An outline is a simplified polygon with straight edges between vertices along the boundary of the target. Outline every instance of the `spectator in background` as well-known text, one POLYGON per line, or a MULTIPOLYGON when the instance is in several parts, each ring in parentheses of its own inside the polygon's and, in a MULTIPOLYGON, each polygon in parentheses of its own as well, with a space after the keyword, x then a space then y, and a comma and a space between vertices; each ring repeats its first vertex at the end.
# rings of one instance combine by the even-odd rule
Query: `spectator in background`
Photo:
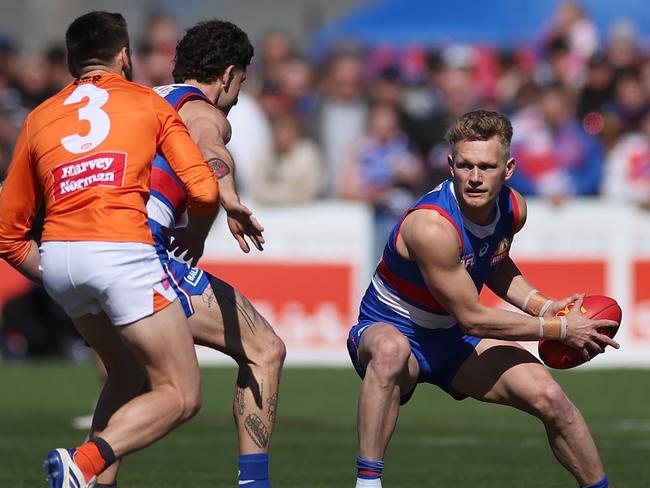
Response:
POLYGON ((603 180, 603 194, 612 199, 627 201, 631 201, 638 204, 646 210, 650 210, 650 110, 645 112, 640 122, 640 131, 624 135, 611 151, 607 159, 605 167, 605 176, 603 180))
POLYGON ((608 59, 615 70, 620 70, 637 67, 640 62, 640 54, 637 45, 637 29, 633 22, 629 20, 617 20, 612 26, 609 31, 606 43, 605 50, 608 59))
POLYGON ((640 70, 640 74, 641 80, 646 98, 650 99, 650 57, 648 57, 641 63, 640 70))
POLYGON ((263 36, 259 58, 259 82, 262 90, 277 90, 281 83, 285 67, 294 54, 294 47, 293 42, 288 34, 280 30, 273 30, 268 32, 263 36))
POLYGON ((292 55, 286 62, 281 74, 279 82, 279 90, 291 98, 296 111, 303 123, 307 123, 313 115, 315 110, 317 101, 315 89, 315 74, 313 69, 306 59, 296 55, 292 55))
POLYGON ((67 64, 67 59, 65 46, 61 44, 52 44, 45 50, 45 57, 48 73, 48 79, 51 91, 53 93, 57 92, 73 80, 69 72, 67 64))
POLYGON ((283 91, 280 86, 272 85, 265 85, 257 95, 257 100, 267 117, 271 119, 279 115, 295 110, 295 100, 290 95, 283 91))
POLYGON ((576 57, 571 51, 568 43, 565 38, 559 37, 550 41, 544 48, 544 57, 536 67, 534 75, 535 81, 538 85, 543 86, 554 84, 560 84, 563 88, 572 92, 577 92, 582 82, 585 70, 585 65, 581 62, 577 62, 576 57))
POLYGON ((15 75, 15 71, 17 58, 16 53, 16 45, 12 38, 5 34, 0 33, 0 76, 7 80, 12 80, 15 75))
POLYGON ((48 67, 43 55, 39 54, 35 54, 21 59, 18 69, 18 75, 16 79, 16 87, 20 93, 23 104, 29 109, 33 109, 55 93, 50 85, 48 75, 48 67))
POLYGON ((317 145, 303 136, 303 125, 298 115, 294 111, 275 116, 272 120, 273 138, 273 147, 259 155, 255 163, 255 178, 253 182, 253 198, 260 203, 275 204, 299 204, 315 200, 321 195, 323 184, 323 165, 321 153, 317 145))
POLYGON ((603 114, 608 106, 612 103, 614 96, 614 89, 615 83, 614 76, 614 72, 606 56, 602 53, 597 53, 589 60, 585 83, 580 92, 578 97, 577 114, 581 121, 590 113, 596 113, 603 114))
POLYGON ((13 79, 21 97, 22 104, 31 109, 35 107, 60 90, 73 80, 68 71, 65 47, 59 44, 52 44, 41 53, 23 58, 18 64, 17 76, 13 79))
POLYGON ((430 150, 430 137, 426 128, 442 109, 442 103, 439 86, 440 74, 443 68, 440 53, 436 51, 432 51, 427 54, 424 73, 421 82, 415 82, 404 87, 400 82, 400 89, 404 90, 400 96, 404 113, 408 116, 403 119, 404 129, 413 143, 423 156, 430 150))
POLYGON ((367 132, 355 145, 347 158, 339 181, 338 192, 343 199, 358 200, 371 204, 374 208, 374 224, 375 228, 374 245, 374 256, 379 258, 387 235, 415 196, 416 189, 421 183, 424 173, 421 163, 413 152, 407 139, 401 131, 398 112, 392 104, 374 104, 369 113, 367 132))
POLYGON ((160 13, 155 13, 147 21, 144 35, 138 47, 135 61, 137 65, 134 71, 136 81, 147 86, 156 86, 173 83, 172 71, 176 45, 180 37, 180 30, 175 20, 171 17, 160 13))
POLYGON ((567 43, 570 52, 573 58, 584 67, 584 63, 598 50, 598 32, 594 23, 587 17, 585 12, 581 5, 576 1, 567 1, 560 4, 554 17, 553 22, 549 36, 549 40, 564 39, 567 43))
POLYGON ((477 84, 473 72, 476 52, 469 46, 452 46, 444 50, 441 55, 444 66, 438 78, 441 109, 430 121, 429 125, 420 127, 420 145, 426 151, 427 171, 427 177, 421 190, 431 189, 450 176, 447 158, 448 146, 445 141, 445 135, 447 130, 458 117, 480 106, 484 106, 485 102, 480 99, 477 84))
POLYGON ((517 107, 517 100, 523 86, 531 82, 531 74, 526 72, 518 58, 518 53, 513 50, 505 49, 499 52, 498 59, 501 72, 496 82, 495 91, 495 97, 501 111, 509 114, 515 111, 517 107))
POLYGON ((368 106, 365 96, 365 89, 363 77, 363 65, 361 60, 357 55, 349 53, 334 54, 327 65, 320 89, 320 96, 316 110, 311 132, 322 147, 325 164, 327 184, 326 195, 333 196, 336 192, 336 184, 340 179, 342 163, 354 142, 361 138, 365 130, 368 106))
POLYGON ((228 118, 232 128, 232 135, 227 147, 237 164, 236 173, 239 195, 244 198, 250 196, 257 176, 255 172, 255 163, 257 155, 270 151, 272 146, 272 133, 270 123, 259 102, 251 93, 241 89, 237 103, 229 112, 228 118))
POLYGON ((538 81, 543 85, 554 82, 558 82, 571 91, 577 91, 583 82, 588 61, 598 49, 599 45, 598 32, 595 25, 587 16, 579 2, 570 0, 563 2, 558 6, 545 38, 544 47, 547 59, 546 70, 542 69, 538 74, 538 81))
POLYGON ((610 107, 609 115, 615 125, 616 132, 620 135, 631 132, 637 132, 640 128, 640 122, 650 107, 650 101, 641 80, 640 74, 637 68, 629 68, 621 71, 618 76, 615 85, 615 93, 613 102, 610 107))
POLYGON ((10 162, 13 149, 19 131, 28 112, 28 108, 24 104, 20 91, 15 86, 17 61, 16 56, 16 47, 12 39, 0 33, 0 182, 4 180, 7 168, 10 162))
POLYGON ((510 181, 511 186, 526 195, 547 197, 553 203, 558 204, 573 196, 596 195, 601 181, 603 154, 601 145, 597 138, 587 133, 575 117, 571 96, 560 85, 552 85, 543 89, 537 104, 523 109, 513 117, 514 134, 510 151, 517 163, 517 170, 510 181))

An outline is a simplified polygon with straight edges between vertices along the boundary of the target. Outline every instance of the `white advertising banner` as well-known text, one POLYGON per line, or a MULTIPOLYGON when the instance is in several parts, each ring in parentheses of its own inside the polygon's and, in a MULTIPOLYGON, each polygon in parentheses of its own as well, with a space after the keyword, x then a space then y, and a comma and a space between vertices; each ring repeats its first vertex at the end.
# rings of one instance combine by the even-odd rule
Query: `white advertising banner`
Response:
MULTIPOLYGON (((323 202, 299 207, 255 207, 256 215, 264 226, 267 244, 263 252, 242 253, 228 231, 222 215, 207 241, 202 267, 241 290, 266 317, 287 344, 287 364, 349 365, 346 347, 347 331, 356 321, 358 304, 376 264, 371 256, 372 240, 372 211, 364 205, 338 202, 323 202)), ((616 299, 624 311, 622 324, 616 338, 621 344, 621 350, 609 349, 584 367, 650 366, 650 215, 630 205, 599 200, 580 200, 556 207, 540 201, 529 201, 527 225, 514 239, 511 255, 522 271, 535 286, 550 296, 558 298, 577 292, 608 295, 616 299)), ((0 304, 25 289, 27 282, 4 263, 0 264, 0 304)), ((200 349, 200 358, 203 363, 230 361, 218 352, 200 349)), ((488 305, 507 306, 488 291, 481 297, 488 305)), ((529 343, 528 347, 536 353, 536 343, 529 343)))

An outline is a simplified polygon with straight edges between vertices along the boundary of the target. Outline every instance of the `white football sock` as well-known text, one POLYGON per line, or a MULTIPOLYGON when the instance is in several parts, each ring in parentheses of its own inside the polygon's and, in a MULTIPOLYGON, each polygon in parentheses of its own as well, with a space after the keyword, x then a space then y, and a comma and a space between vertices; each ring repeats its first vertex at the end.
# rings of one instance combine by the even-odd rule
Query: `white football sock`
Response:
POLYGON ((356 484, 356 488, 382 488, 381 478, 371 479, 365 479, 357 478, 356 484))

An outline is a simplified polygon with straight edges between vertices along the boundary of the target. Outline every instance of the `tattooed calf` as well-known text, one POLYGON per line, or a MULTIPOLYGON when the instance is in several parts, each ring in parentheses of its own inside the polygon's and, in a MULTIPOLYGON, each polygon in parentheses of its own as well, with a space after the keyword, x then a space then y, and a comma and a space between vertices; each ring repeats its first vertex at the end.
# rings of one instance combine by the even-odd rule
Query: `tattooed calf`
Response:
POLYGON ((250 437, 258 447, 263 449, 267 448, 269 441, 269 433, 261 418, 255 414, 250 414, 245 420, 245 427, 250 437))

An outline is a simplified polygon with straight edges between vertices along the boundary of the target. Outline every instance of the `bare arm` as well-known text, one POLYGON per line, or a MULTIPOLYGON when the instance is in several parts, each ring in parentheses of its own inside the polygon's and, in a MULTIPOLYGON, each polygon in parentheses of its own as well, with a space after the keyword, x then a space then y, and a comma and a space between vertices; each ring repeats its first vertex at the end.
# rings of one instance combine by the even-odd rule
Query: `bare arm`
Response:
POLYGON ((37 284, 42 286, 42 272, 40 266, 40 255, 38 247, 35 241, 31 241, 29 250, 24 260, 19 264, 15 266, 15 269, 28 279, 37 284))
MULTIPOLYGON (((431 293, 456 319, 466 333, 481 337, 510 340, 536 340, 543 338, 561 339, 562 323, 560 318, 546 318, 542 320, 522 314, 485 306, 481 303, 475 286, 469 274, 460 262, 460 248, 459 237, 451 224, 436 212, 425 210, 417 210, 409 215, 404 222, 398 238, 398 249, 400 245, 409 258, 416 261, 431 293)), ((615 325, 609 321, 591 321, 576 312, 568 315, 568 328, 565 343, 581 350, 587 357, 602 350, 601 343, 618 347, 617 343, 597 331, 597 327, 615 325)))
MULTIPOLYGON (((235 178, 235 163, 225 144, 230 140, 231 131, 230 124, 222 113, 216 108, 201 100, 187 102, 180 108, 179 114, 185 123, 193 140, 197 145, 219 181, 221 203, 228 215, 228 224, 231 232, 245 253, 250 249, 245 239, 246 235, 260 251, 264 242, 262 234, 263 228, 253 216, 251 211, 241 203, 237 192, 235 178)), ((217 214, 217 210, 213 214, 197 219, 190 211, 188 231, 190 238, 194 240, 204 241, 217 214)))

